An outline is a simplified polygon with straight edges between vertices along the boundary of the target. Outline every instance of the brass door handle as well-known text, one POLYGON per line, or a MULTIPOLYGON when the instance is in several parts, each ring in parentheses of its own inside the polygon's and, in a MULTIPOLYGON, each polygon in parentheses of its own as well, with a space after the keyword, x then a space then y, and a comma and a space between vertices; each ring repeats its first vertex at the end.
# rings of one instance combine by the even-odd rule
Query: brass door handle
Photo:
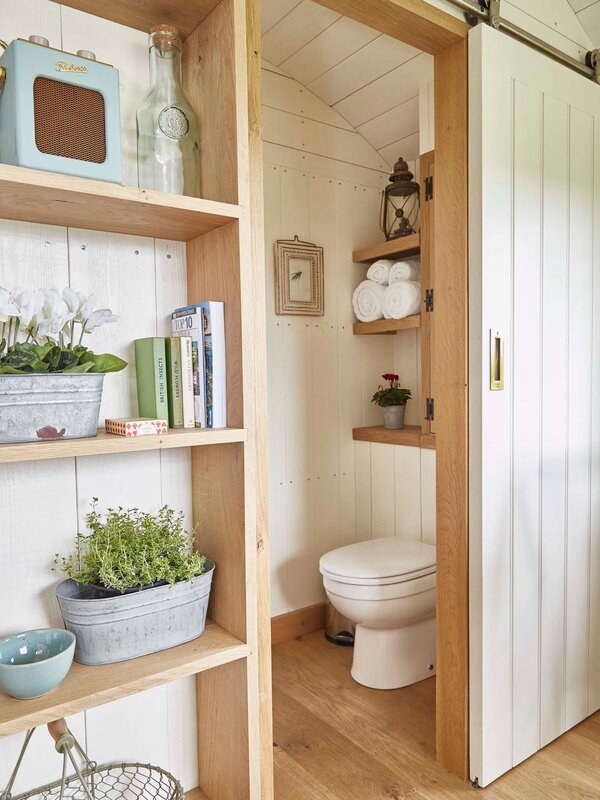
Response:
POLYGON ((501 330, 493 329, 490 332, 490 391, 500 391, 504 390, 504 335, 501 330))

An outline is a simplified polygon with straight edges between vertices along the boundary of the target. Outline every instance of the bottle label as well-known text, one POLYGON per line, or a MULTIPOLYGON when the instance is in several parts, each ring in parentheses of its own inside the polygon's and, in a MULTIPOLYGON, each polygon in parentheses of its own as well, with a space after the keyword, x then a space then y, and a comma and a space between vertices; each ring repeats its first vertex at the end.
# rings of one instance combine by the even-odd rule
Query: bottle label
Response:
POLYGON ((190 127, 189 121, 185 113, 179 108, 175 106, 171 106, 163 108, 159 115, 158 122, 160 130, 168 137, 174 139, 180 139, 184 137, 188 134, 190 127))

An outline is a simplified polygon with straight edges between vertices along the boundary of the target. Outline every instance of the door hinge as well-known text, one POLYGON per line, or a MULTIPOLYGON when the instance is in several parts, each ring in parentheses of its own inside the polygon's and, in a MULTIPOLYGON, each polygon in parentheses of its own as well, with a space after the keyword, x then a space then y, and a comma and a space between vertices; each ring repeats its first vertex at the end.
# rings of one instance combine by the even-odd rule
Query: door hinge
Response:
POLYGON ((426 398, 426 421, 434 421, 434 398, 426 398))
POLYGON ((434 309, 434 292, 433 288, 426 290, 425 295, 425 312, 432 312, 434 309))
POLYGON ((425 178, 425 201, 433 200, 433 176, 428 176, 430 177, 425 178))

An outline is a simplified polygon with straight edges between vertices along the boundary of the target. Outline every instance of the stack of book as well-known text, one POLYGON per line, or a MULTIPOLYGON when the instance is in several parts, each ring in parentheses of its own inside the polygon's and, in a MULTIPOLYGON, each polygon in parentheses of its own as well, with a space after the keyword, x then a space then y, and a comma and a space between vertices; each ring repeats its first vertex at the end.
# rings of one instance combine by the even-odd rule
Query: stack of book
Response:
POLYGON ((171 428, 205 427, 212 428, 226 427, 226 376, 224 314, 223 302, 207 301, 176 310, 172 315, 172 336, 140 339, 135 341, 136 374, 139 412, 140 416, 168 420, 171 428))

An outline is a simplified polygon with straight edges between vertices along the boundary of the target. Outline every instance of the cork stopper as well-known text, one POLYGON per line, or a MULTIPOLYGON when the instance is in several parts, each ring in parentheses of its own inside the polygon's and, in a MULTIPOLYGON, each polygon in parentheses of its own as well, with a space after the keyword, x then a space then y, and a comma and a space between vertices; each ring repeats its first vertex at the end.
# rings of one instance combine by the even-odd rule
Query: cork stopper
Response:
POLYGON ((150 41, 150 45, 158 48, 162 51, 174 49, 181 49, 181 38, 178 30, 175 26, 165 23, 154 25, 151 29, 149 37, 150 41))

